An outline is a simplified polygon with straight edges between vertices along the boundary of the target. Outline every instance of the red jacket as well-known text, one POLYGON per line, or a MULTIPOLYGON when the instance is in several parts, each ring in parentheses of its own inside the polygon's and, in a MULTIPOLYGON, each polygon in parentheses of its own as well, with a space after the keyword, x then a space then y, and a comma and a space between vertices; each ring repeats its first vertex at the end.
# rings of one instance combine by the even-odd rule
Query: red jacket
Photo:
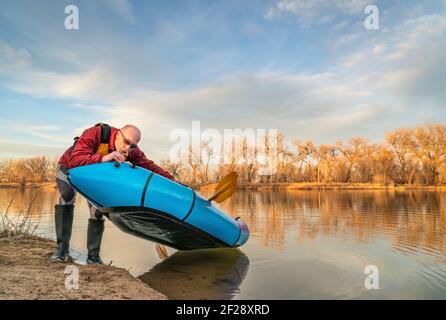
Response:
MULTIPOLYGON (((85 130, 75 144, 74 148, 67 149, 61 157, 58 163, 62 166, 68 169, 80 166, 82 166, 101 162, 102 155, 96 153, 101 141, 101 126, 96 126, 85 130)), ((137 147, 135 149, 131 150, 127 158, 127 160, 136 165, 147 169, 174 181, 173 176, 150 160, 146 158, 145 154, 137 147)), ((118 133, 119 129, 112 127, 109 142, 109 152, 115 151, 115 144, 116 134, 118 133)))

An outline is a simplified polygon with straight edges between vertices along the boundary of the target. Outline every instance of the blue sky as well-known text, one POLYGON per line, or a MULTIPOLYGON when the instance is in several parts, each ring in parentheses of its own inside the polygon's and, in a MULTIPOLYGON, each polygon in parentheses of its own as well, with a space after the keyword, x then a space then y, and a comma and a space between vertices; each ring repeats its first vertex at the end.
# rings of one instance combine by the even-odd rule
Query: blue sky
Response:
POLYGON ((40 155, 58 156, 71 142, 72 138, 94 123, 102 121, 117 126, 133 123, 141 127, 143 133, 142 148, 155 160, 166 158, 170 147, 169 134, 175 128, 190 129, 192 120, 200 120, 202 129, 249 128, 279 129, 289 139, 311 139, 319 143, 333 143, 337 140, 359 135, 381 142, 386 132, 395 128, 444 121, 446 113, 446 0, 412 1, 330 0, 212 1, 129 1, 125 0, 67 1, 43 1, 1 0, 0 7, 0 158, 40 155), (372 3, 380 9, 380 29, 371 31, 364 27, 364 8, 372 3), (72 3, 79 8, 80 30, 66 30, 64 7, 72 3))

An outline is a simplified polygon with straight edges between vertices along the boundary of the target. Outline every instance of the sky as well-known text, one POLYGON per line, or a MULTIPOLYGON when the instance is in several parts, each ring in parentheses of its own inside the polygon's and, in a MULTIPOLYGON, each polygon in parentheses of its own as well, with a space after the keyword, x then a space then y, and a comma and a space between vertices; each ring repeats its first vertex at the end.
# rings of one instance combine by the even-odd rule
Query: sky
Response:
POLYGON ((105 122, 117 127, 130 123, 140 126, 143 134, 141 148, 154 160, 165 159, 175 142, 168 139, 172 130, 180 128, 191 130, 192 121, 200 121, 202 130, 213 127, 223 133, 223 129, 278 129, 290 141, 294 139, 310 139, 318 143, 332 143, 354 136, 362 136, 374 142, 384 141, 385 133, 396 128, 443 122, 446 114, 446 0, 405 1, 401 0, 315 0, 215 1, 69 0, 0 0, 0 158, 13 158, 40 155, 58 157, 82 131, 98 122, 105 122), (67 5, 76 5, 79 10, 79 30, 67 30, 64 25, 67 5), (364 10, 370 4, 379 8, 379 30, 369 30, 363 25, 367 15, 364 10))

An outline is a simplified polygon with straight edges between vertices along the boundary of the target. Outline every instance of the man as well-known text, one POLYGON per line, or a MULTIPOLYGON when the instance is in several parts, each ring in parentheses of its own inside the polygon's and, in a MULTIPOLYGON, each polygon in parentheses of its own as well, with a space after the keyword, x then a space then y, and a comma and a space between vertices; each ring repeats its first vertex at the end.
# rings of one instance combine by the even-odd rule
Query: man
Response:
MULTIPOLYGON (((171 175, 146 157, 142 151, 137 146, 141 139, 141 132, 135 125, 127 125, 120 129, 103 124, 99 124, 84 131, 80 137, 76 138, 73 146, 67 149, 58 162, 56 178, 58 190, 60 194, 59 202, 55 207, 55 223, 58 249, 51 257, 52 261, 66 262, 69 257, 69 244, 72 230, 74 206, 76 192, 67 179, 67 171, 71 168, 97 163, 114 161, 121 162, 128 161, 138 166, 148 169, 169 179, 174 180, 171 175)), ((90 218, 88 223, 87 238, 88 255, 87 264, 103 264, 99 254, 101 242, 104 229, 104 215, 89 202, 90 218)))

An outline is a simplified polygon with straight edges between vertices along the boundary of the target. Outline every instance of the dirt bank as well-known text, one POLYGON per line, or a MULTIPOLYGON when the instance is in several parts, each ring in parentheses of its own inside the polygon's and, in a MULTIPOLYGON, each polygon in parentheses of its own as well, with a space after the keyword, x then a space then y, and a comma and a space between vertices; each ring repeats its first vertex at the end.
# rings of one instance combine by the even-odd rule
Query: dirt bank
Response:
POLYGON ((72 263, 65 264, 49 262, 49 258, 56 246, 53 241, 39 238, 18 238, 12 239, 0 238, 0 300, 7 299, 136 299, 152 300, 159 299, 167 299, 164 295, 154 290, 139 280, 131 276, 126 270, 112 266, 96 266, 80 265, 72 263), (69 290, 64 286, 67 275, 63 272, 68 265, 73 265, 77 267, 79 272, 79 290, 73 289, 69 290))

